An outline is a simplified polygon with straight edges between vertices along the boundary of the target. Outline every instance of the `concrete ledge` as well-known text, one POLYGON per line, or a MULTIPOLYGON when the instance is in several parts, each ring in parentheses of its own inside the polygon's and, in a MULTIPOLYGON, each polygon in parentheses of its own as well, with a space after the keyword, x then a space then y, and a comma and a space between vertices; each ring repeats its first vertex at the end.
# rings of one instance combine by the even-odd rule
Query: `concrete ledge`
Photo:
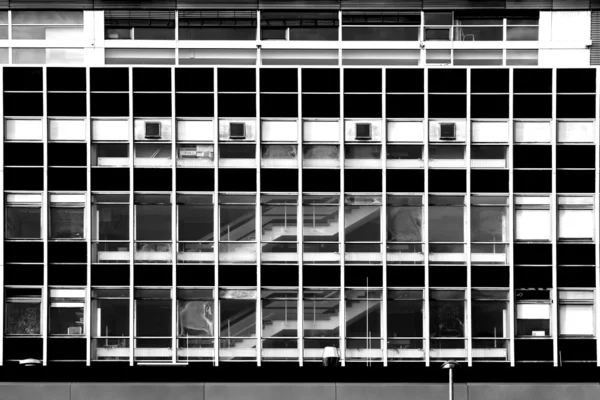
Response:
POLYGON ((74 383, 71 386, 71 395, 70 400, 158 400, 173 399, 182 400, 204 400, 204 383, 153 383, 151 384, 143 383, 74 383))
POLYGON ((230 400, 234 399, 253 400, 336 400, 335 383, 259 383, 255 384, 251 383, 206 383, 205 392, 205 400, 230 400))
MULTIPOLYGON (((359 383, 353 384, 343 384, 337 384, 337 400, 423 400, 448 399, 448 384, 435 383, 427 384, 395 384, 391 383, 369 384, 363 384, 359 383)), ((465 383, 454 383, 455 396, 455 400, 467 400, 467 388, 465 383)))
POLYGON ((70 383, 28 383, 0 383, 0 399, 5 400, 70 400, 70 383))

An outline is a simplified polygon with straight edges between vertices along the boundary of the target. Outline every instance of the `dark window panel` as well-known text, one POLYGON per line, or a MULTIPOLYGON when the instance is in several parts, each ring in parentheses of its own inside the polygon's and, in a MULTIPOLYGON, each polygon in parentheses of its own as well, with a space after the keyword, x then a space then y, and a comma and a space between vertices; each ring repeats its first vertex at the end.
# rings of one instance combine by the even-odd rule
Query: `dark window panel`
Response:
POLYGON ((48 242, 48 259, 50 263, 87 263, 87 246, 84 240, 83 242, 48 242))
POLYGON ((303 265, 302 270, 304 286, 315 287, 340 287, 340 267, 336 265, 321 266, 311 265, 303 265))
POLYGON ((559 170, 556 172, 557 176, 557 193, 594 193, 595 189, 595 170, 559 170))
MULTIPOLYGON (((44 279, 44 266, 40 264, 8 264, 4 266, 4 281, 5 285, 43 285, 44 279)), ((39 252, 42 253, 41 242, 39 252)))
POLYGON ((514 69, 513 81, 514 93, 552 93, 552 71, 549 69, 539 69, 514 69))
POLYGON ((120 265, 116 264, 106 264, 102 265, 92 265, 91 270, 91 282, 92 286, 129 286, 130 282, 130 268, 128 264, 124 264, 120 265))
POLYGON ((424 266, 420 265, 397 265, 399 266, 388 265, 387 270, 387 287, 421 287, 425 286, 425 273, 424 266))
POLYGON ((557 118, 595 118, 595 95, 557 95, 557 108, 556 110, 557 118))
POLYGON ((559 267, 557 269, 557 283, 558 287, 569 287, 595 288, 595 267, 591 266, 581 267, 559 267))
POLYGON ((557 246, 557 263, 560 265, 595 265, 595 244, 577 244, 559 243, 557 246))
POLYGON ((253 94, 218 94, 218 113, 219 117, 256 117, 256 96, 253 94))
POLYGON ((340 71, 337 69, 312 69, 302 69, 302 92, 340 92, 340 71))
POLYGON ((513 105, 513 114, 515 118, 552 118, 552 97, 549 95, 515 95, 513 105))
POLYGON ((344 69, 344 90, 346 93, 355 92, 382 92, 382 69, 344 69))
MULTIPOLYGON (((180 26, 179 31, 179 40, 252 40, 252 41, 256 40, 256 27, 234 26, 217 26, 213 27, 209 26, 197 27, 180 26)), ((180 64, 184 63, 180 60, 180 64)))
POLYGON ((514 261, 516 265, 523 264, 548 265, 552 264, 552 244, 532 244, 518 243, 514 245, 514 261))
POLYGON ((294 169, 261 169, 261 191, 268 192, 298 192, 298 170, 294 169))
POLYGON ((264 68, 260 70, 260 92, 298 92, 298 71, 294 68, 279 69, 271 68, 264 68))
POLYGON ((584 339, 579 338, 575 339, 558 339, 558 349, 561 362, 592 362, 596 363, 596 352, 597 348, 595 339, 584 339))
POLYGON ((429 281, 431 287, 467 287, 467 269, 463 266, 440 266, 438 267, 429 267, 429 281))
POLYGON ((302 178, 303 180, 303 192, 340 192, 340 171, 336 169, 329 169, 325 170, 321 169, 304 169, 302 178))
POLYGON ((299 282, 298 273, 299 275, 299 269, 298 265, 275 265, 263 264, 261 267, 261 286, 298 286, 299 282))
POLYGON ((134 168, 134 191, 172 191, 172 173, 171 169, 145 168, 134 168))
POLYGON ((257 286, 257 269, 256 265, 219 265, 219 286, 257 286))
POLYGON ((416 93, 420 93, 424 92, 424 70, 420 69, 387 69, 386 82, 386 92, 416 93))
POLYGON ((48 268, 48 285, 60 285, 83 286, 87 285, 87 266, 84 264, 68 265, 54 264, 50 264, 48 268))
POLYGON ((129 73, 127 68, 90 68, 90 81, 91 91, 129 91, 129 73))
POLYGON ((181 286, 213 286, 215 282, 215 277, 214 266, 210 265, 177 265, 177 284, 181 286))
POLYGON ((4 115, 9 116, 43 116, 43 93, 4 93, 4 115))
POLYGON ((175 102, 176 106, 176 117, 214 117, 214 94, 185 94, 176 94, 176 98, 175 102))
POLYGON ((374 287, 383 286, 383 271, 381 265, 371 265, 367 266, 353 265, 345 265, 345 286, 350 287, 374 287))
POLYGON ((129 191, 130 182, 129 175, 129 168, 91 168, 91 191, 129 191))
POLYGON ((47 91, 86 91, 86 73, 85 68, 59 68, 49 67, 47 70, 47 91))
POLYGON ((65 340, 61 338, 48 338, 48 359, 57 361, 62 360, 79 360, 84 361, 86 358, 86 342, 85 338, 80 338, 65 340))
POLYGON ((4 168, 4 190, 16 190, 39 191, 43 190, 43 181, 44 173, 43 168, 4 168))
POLYGON ((171 91, 171 68, 133 68, 133 91, 171 91))
POLYGON ((509 93, 509 69, 471 69, 471 93, 509 93))
POLYGON ((172 285, 172 265, 136 265, 134 268, 134 286, 168 286, 172 285))
POLYGON ((509 170, 471 170, 471 191, 475 193, 507 193, 509 190, 509 170))
POLYGON ((256 92, 256 74, 255 69, 251 68, 244 69, 234 68, 218 68, 218 92, 256 92))
POLYGON ((4 67, 4 91, 43 91, 43 76, 41 67, 4 67))
POLYGON ((171 107, 171 94, 133 94, 133 115, 137 117, 170 117, 172 112, 171 107))
POLYGON ((387 188, 387 192, 424 192, 424 170, 388 169, 386 174, 387 188))
POLYGON ((26 262, 39 263, 43 262, 43 242, 4 242, 4 259, 5 263, 18 262, 26 262))
POLYGON ((386 114, 388 118, 424 118, 424 95, 420 94, 418 95, 387 95, 386 104, 386 114))
POLYGON ((443 170, 429 170, 429 192, 466 192, 466 170, 443 170))
POLYGON ((428 79, 428 89, 430 93, 465 93, 467 88, 467 77, 465 69, 430 69, 428 79))
POLYGON ((292 117, 296 118, 298 115, 298 96, 295 94, 261 94, 260 99, 260 111, 261 117, 292 117))
POLYGON ((43 143, 18 143, 4 142, 4 166, 43 166, 43 143))
POLYGON ((502 287, 507 288, 509 287, 510 271, 508 266, 472 266, 471 271, 472 287, 502 287))
POLYGON ((557 93, 594 93, 596 89, 596 69, 557 69, 557 93))
POLYGON ((209 92, 214 91, 214 70, 211 68, 175 68, 175 85, 176 91, 197 92, 209 92))
POLYGON ((373 95, 371 94, 346 94, 344 97, 344 118, 382 118, 382 97, 378 94, 373 95))
POLYGON ((522 361, 543 361, 552 362, 553 358, 553 343, 552 339, 538 340, 533 340, 517 339, 515 342, 515 359, 517 362, 522 361))
POLYGON ((345 169, 345 192, 382 192, 382 171, 379 169, 345 169))
POLYGON ((88 155, 85 143, 48 143, 48 166, 86 166, 88 155))
POLYGON ((49 116, 86 116, 87 111, 86 108, 86 97, 85 93, 49 93, 47 99, 47 110, 49 116))
POLYGON ((127 93, 117 94, 103 94, 105 93, 96 94, 92 93, 90 97, 91 107, 91 116, 95 117, 116 116, 114 117, 129 116, 129 96, 127 93))
POLYGON ((549 145, 515 145, 513 152, 513 164, 514 168, 552 168, 552 147, 549 145))
POLYGON ((256 169, 219 169, 219 191, 237 191, 252 192, 256 191, 257 178, 256 177, 256 169))
POLYGON ((509 118, 509 95, 471 95, 471 118, 509 118))
POLYGON ((515 268, 514 272, 515 276, 515 288, 552 288, 552 267, 529 267, 521 266, 515 268))
POLYGON ((48 190, 72 190, 83 191, 87 190, 87 176, 85 168, 48 168, 48 190))
POLYGON ((176 170, 176 190, 181 191, 214 191, 214 169, 178 168, 176 170))
POLYGON ((340 118, 340 99, 338 94, 329 95, 313 94, 304 94, 302 97, 302 114, 304 118, 340 118))
POLYGON ((557 168, 594 168, 596 164, 595 161, 595 145, 557 145, 556 152, 557 150, 557 168))
POLYGON ((43 359, 43 339, 41 338, 8 338, 4 339, 4 360, 21 360, 29 358, 43 359))
POLYGON ((519 193, 552 193, 552 171, 526 170, 518 170, 513 172, 514 174, 514 192, 519 193))
POLYGON ((466 113, 467 109, 466 107, 467 95, 429 95, 429 118, 466 118, 466 113))

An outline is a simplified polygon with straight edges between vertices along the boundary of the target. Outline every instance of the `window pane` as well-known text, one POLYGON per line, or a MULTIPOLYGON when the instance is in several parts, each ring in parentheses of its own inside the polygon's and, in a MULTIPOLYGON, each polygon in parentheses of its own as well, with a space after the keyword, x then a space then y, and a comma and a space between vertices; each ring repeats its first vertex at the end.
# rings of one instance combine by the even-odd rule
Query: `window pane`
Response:
POLYGON ((276 297, 273 299, 263 299, 262 306, 263 330, 262 337, 298 337, 297 326, 297 301, 295 293, 275 293, 272 297, 276 297), (284 298, 290 295, 290 298, 284 298))
POLYGON ((83 11, 12 11, 12 24, 40 24, 63 25, 67 24, 79 25, 83 24, 83 11))
POLYGON ((559 239, 594 239, 594 217, 593 210, 578 210, 564 209, 559 211, 559 239))
POLYGON ((431 301, 430 308, 430 332, 433 337, 464 337, 464 318, 465 316, 464 301, 431 301))
POLYGON ((423 302, 420 300, 396 300, 392 301, 388 301, 388 337, 423 337, 423 312, 422 314, 423 302))
POLYGON ((179 240, 182 241, 210 241, 214 240, 213 229, 214 231, 213 220, 213 205, 178 205, 178 218, 179 240))
POLYGON ((97 205, 95 217, 97 225, 94 233, 97 240, 129 240, 129 205, 97 205))
POLYGON ((429 219, 430 228, 429 231, 429 240, 433 242, 464 242, 464 207, 440 206, 430 206, 429 211, 430 212, 429 219))
POLYGON ((256 240, 255 224, 256 210, 255 205, 220 205, 220 227, 221 231, 220 238, 223 241, 252 241, 256 240))
POLYGON ((19 334, 24 335, 37 334, 41 333, 40 327, 41 307, 39 303, 7 303, 6 308, 6 334, 19 334))
POLYGON ((473 322, 472 331, 473 337, 507 337, 508 335, 507 329, 508 325, 508 315, 507 304, 506 302, 480 301, 474 301, 472 309, 473 317, 473 322))
POLYGON ((181 300, 178 303, 179 326, 178 331, 178 336, 214 336, 214 326, 213 301, 203 300, 204 301, 196 300, 187 301, 181 300))
POLYGON ((51 229, 50 236, 52 239, 63 238, 76 238, 80 239, 83 238, 83 220, 84 208, 64 208, 52 207, 50 210, 50 217, 51 229))
POLYGON ((297 241, 297 207, 294 203, 289 205, 262 205, 262 241, 268 242, 273 241, 297 241))
POLYGON ((221 337, 255 337, 256 333, 256 300, 220 299, 220 309, 221 337))
POLYGON ((406 242, 418 242, 422 241, 422 207, 412 207, 388 206, 387 211, 388 211, 387 240, 389 241, 406 242))
POLYGON ((304 337, 339 337, 339 300, 313 299, 304 299, 304 337))
POLYGON ((517 335, 538 336, 546 336, 550 335, 550 324, 551 304, 517 304, 517 335))
POLYGON ((92 324, 95 330, 91 333, 96 337, 123 336, 129 336, 129 299, 100 299, 96 301, 92 324))
POLYGON ((582 305, 571 304, 567 305, 559 305, 559 332, 563 335, 594 335, 594 324, 593 305, 582 305))
POLYGON ((171 300, 145 299, 138 299, 136 302, 136 337, 153 336, 171 336, 171 319, 172 307, 171 300))
POLYGON ((379 242, 381 239, 381 208, 378 206, 366 206, 352 205, 354 206, 345 205, 345 237, 346 241, 352 241, 363 242, 367 241, 374 242, 379 242))
POLYGON ((6 237, 9 239, 32 238, 41 238, 41 208, 23 207, 7 207, 6 212, 6 237))
POLYGON ((506 221, 507 209, 504 207, 471 207, 471 239, 475 242, 507 242, 507 227, 506 221))
POLYGON ((328 206, 306 205, 303 207, 304 219, 304 241, 330 241, 334 242, 339 240, 339 210, 338 206, 328 206))
POLYGON ((518 240, 550 240, 550 215, 549 210, 516 210, 516 216, 515 239, 518 240))
POLYGON ((136 205, 136 240, 171 240, 171 205, 136 205))
POLYGON ((84 314, 84 307, 50 307, 50 334, 71 335, 80 335, 85 333, 84 314))

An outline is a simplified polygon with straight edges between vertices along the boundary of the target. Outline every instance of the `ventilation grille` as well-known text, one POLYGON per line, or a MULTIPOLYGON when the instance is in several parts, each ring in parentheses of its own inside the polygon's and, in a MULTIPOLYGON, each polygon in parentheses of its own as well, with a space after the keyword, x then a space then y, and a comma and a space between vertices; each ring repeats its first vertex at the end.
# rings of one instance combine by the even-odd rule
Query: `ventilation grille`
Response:
POLYGON ((592 11, 591 22, 591 36, 592 44, 590 54, 591 59, 590 60, 591 65, 600 65, 600 11, 592 11))

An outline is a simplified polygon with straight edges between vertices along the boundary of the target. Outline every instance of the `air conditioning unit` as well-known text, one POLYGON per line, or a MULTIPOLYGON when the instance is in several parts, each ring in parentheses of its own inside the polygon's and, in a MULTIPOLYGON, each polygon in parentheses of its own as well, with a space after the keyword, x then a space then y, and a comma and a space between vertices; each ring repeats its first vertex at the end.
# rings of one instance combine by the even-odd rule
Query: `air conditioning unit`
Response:
POLYGON ((230 122, 230 133, 229 138, 235 140, 242 140, 246 138, 245 125, 245 123, 232 122, 231 124, 230 122))
POLYGON ((369 123, 357 123, 356 126, 356 139, 359 140, 371 140, 371 124, 369 123))
POLYGON ((70 335, 81 335, 83 332, 82 327, 68 327, 68 332, 66 332, 70 335))
POLYGON ((148 139, 160 139, 161 137, 161 129, 160 122, 146 122, 145 125, 145 138, 148 139))
POLYGON ((456 138, 456 127, 455 123, 440 123, 440 139, 443 140, 455 140, 456 138))

